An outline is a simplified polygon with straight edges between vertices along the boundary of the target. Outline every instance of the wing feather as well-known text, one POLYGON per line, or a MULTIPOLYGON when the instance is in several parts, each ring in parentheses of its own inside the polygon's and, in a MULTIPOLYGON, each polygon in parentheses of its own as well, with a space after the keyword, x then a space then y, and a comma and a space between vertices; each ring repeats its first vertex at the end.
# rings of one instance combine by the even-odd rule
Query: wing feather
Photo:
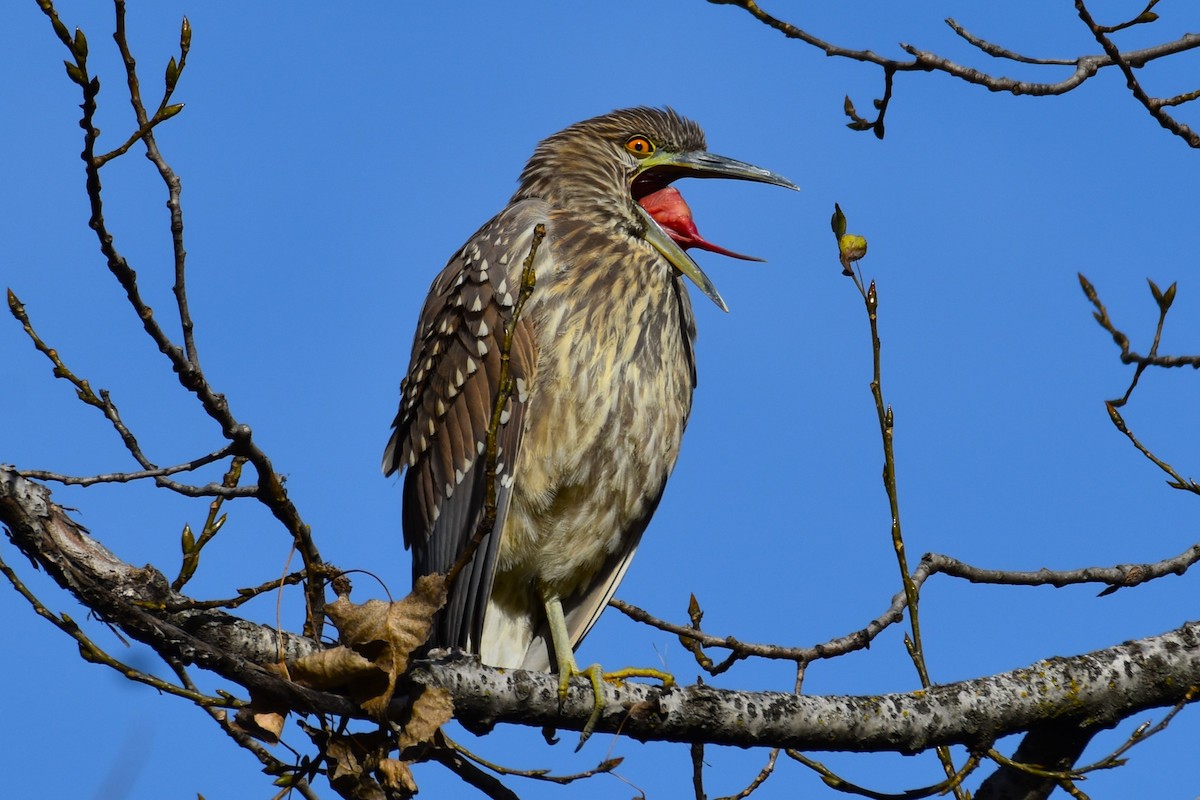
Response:
MULTIPOLYGON (((447 572, 471 540, 485 513, 486 461, 483 451, 500 383, 502 343, 513 313, 514 293, 495 290, 495 282, 518 287, 526 252, 508 251, 513 246, 529 247, 533 227, 546 219, 544 202, 532 200, 514 204, 484 226, 456 253, 434 281, 424 307, 407 374, 401 385, 401 402, 382 467, 386 476, 405 469, 403 523, 405 544, 413 550, 413 576, 447 572)), ((477 650, 485 611, 494 576, 499 542, 511 496, 512 472, 524 430, 526 403, 514 394, 506 406, 506 421, 498 432, 497 517, 494 527, 485 535, 473 559, 451 588, 448 603, 435 622, 430 646, 477 650)), ((509 377, 531 383, 537 356, 530 321, 517 319, 509 361, 509 377)))

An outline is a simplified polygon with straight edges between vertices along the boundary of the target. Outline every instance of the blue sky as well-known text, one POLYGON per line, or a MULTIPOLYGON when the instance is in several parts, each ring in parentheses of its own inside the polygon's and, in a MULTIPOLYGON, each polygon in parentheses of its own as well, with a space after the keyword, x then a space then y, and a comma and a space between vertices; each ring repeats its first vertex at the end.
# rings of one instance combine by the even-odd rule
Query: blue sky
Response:
MULTIPOLYGON (((900 75, 884 141, 844 128, 843 95, 865 113, 882 89, 877 69, 822 56, 756 23, 743 12, 694 0, 635 3, 215 4, 168 1, 130 5, 129 28, 147 96, 155 96, 185 13, 194 27, 193 50, 175 98, 188 107, 158 132, 160 146, 183 181, 191 300, 202 364, 279 468, 329 562, 372 571, 396 595, 408 590, 409 561, 399 536, 399 484, 377 472, 417 314, 429 282, 458 244, 505 203, 535 142, 577 120, 630 104, 671 105, 704 125, 711 150, 781 172, 803 191, 716 181, 680 183, 707 239, 769 260, 762 265, 698 255, 730 306, 727 316, 697 295, 699 389, 681 460, 618 597, 682 622, 690 592, 699 596, 710 632, 805 646, 857 629, 883 610, 898 587, 869 381, 869 337, 860 299, 840 270, 827 221, 836 201, 871 245, 862 271, 879 282, 885 392, 894 407, 902 512, 911 559, 932 550, 995 569, 1065 568, 1160 560, 1197 541, 1196 498, 1179 493, 1111 427, 1102 400, 1121 394, 1129 377, 1078 288, 1076 272, 1085 272, 1143 353, 1157 317, 1144 278, 1181 284, 1161 349, 1195 353, 1200 334, 1194 187, 1198 156, 1148 118, 1114 71, 1059 99, 1000 96, 939 75, 900 75)), ((174 464, 218 448, 221 440, 142 333, 86 227, 76 89, 66 78, 49 24, 33 2, 8 3, 1 22, 0 278, 23 299, 40 333, 78 374, 108 389, 154 460, 174 464)), ((271 795, 258 766, 197 710, 78 659, 73 642, 36 617, 15 592, 0 590, 10 645, 0 671, 8 691, 4 761, 13 767, 56 757, 56 773, 9 768, 4 793, 12 797, 239 798, 271 795)), ((1096 597, 1096 588, 993 588, 934 578, 924 590, 921 616, 934 681, 967 679, 1163 632, 1195 616, 1194 575, 1096 597)), ((768 9, 838 43, 897 55, 902 40, 1017 77, 1056 81, 1067 73, 1016 69, 966 49, 940 21, 950 15, 975 33, 1029 54, 1060 57, 1097 51, 1067 2, 998 4, 844 2, 768 9)), ((50 371, 14 322, 1 324, 0 461, 81 475, 132 468, 116 435, 50 371)), ((504 727, 484 739, 457 735, 483 756, 516 767, 576 771, 622 755, 621 777, 655 799, 692 796, 688 748, 597 735, 581 754, 545 746, 538 731, 504 727)), ((176 568, 181 525, 200 526, 206 507, 147 487, 54 490, 104 543, 131 563, 176 568)), ((159 315, 172 316, 165 189, 138 151, 105 168, 109 223, 159 315)), ((191 587, 200 596, 223 596, 283 572, 291 542, 259 509, 237 504, 191 587)), ((1197 711, 1186 710, 1165 733, 1133 749, 1128 767, 1086 781, 1091 797, 1196 797, 1197 711)), ((1196 473, 1195 372, 1148 373, 1125 416, 1142 439, 1186 475, 1196 473)), ((852 694, 913 690, 918 682, 895 627, 866 651, 809 669, 806 692, 852 694)), ((113 147, 133 129, 106 3, 62 2, 63 21, 84 27, 101 81, 101 141, 113 147)), ((582 649, 580 663, 660 665, 691 681, 698 671, 676 641, 608 611, 582 649)), ((932 757, 820 755, 847 778, 886 792, 937 782, 940 769, 932 757)), ((750 781, 767 754, 709 748, 708 794, 733 794, 750 781)), ((756 797, 835 796, 807 769, 784 761, 756 797)), ((524 797, 631 797, 630 785, 604 776, 572 789, 507 780, 524 797)), ((746 689, 787 689, 793 680, 787 665, 746 663, 711 683, 746 689)), ((1152 94, 1195 89, 1196 55, 1144 69, 1152 94)), ((2 542, 0 549, 52 609, 83 619, 81 608, 2 542)), ((1161 23, 1119 39, 1135 47, 1198 27, 1176 3, 1160 9, 1161 23)), ((117 656, 156 671, 154 658, 91 623, 87 631, 117 656)), ((457 796, 455 779, 436 766, 417 771, 424 796, 457 796)), ((1111 751, 1150 712, 1097 739, 1086 759, 1111 751)), ((297 594, 284 599, 283 624, 299 628, 297 594)), ((272 598, 246 607, 257 620, 275 619, 272 598)), ((357 577, 356 597, 383 596, 373 579, 357 577)))

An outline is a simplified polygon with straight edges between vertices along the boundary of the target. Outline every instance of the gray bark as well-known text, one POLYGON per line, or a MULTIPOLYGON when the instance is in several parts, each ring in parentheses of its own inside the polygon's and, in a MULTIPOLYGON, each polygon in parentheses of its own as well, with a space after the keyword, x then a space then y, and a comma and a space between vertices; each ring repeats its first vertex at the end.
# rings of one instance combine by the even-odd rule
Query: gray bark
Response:
MULTIPOLYGON (((1047 659, 1018 670, 911 693, 867 696, 815 696, 726 690, 700 685, 667 688, 635 683, 605 686, 605 707, 596 731, 621 732, 636 739, 827 750, 918 752, 937 745, 960 744, 985 748, 1001 736, 1030 730, 1051 741, 1084 741, 1096 731, 1143 710, 1180 703, 1190 686, 1200 685, 1200 622, 1189 622, 1172 631, 1084 655, 1047 659)), ((49 499, 49 490, 0 465, 0 518, 14 544, 101 618, 165 656, 196 665, 294 709, 366 718, 347 696, 304 688, 264 670, 281 650, 289 660, 320 649, 320 643, 218 611, 189 608, 188 599, 171 591, 164 576, 152 567, 133 567, 112 554, 49 499)), ((453 697, 457 720, 479 730, 501 722, 581 730, 592 709, 591 685, 577 678, 565 703, 559 704, 556 678, 548 674, 489 668, 466 656, 434 653, 435 658, 414 664, 392 708, 399 719, 408 705, 404 692, 415 684, 445 687, 453 697)))

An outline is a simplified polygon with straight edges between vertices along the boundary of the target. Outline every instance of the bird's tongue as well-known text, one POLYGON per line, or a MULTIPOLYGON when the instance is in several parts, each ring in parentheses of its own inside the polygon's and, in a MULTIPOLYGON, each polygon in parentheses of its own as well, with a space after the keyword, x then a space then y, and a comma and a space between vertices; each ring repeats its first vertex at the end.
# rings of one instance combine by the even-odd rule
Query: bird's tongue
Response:
POLYGON ((652 218, 685 250, 694 247, 742 260, 759 261, 763 259, 734 252, 709 242, 700 235, 693 219, 691 211, 679 191, 670 186, 650 194, 640 199, 639 203, 652 218))

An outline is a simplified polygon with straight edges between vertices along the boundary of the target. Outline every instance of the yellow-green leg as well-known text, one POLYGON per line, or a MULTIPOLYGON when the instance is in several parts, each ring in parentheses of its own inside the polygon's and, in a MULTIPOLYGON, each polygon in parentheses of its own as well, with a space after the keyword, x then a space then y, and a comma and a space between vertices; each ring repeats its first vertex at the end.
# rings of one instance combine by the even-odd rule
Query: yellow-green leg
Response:
POLYGON ((591 735, 604 707, 603 681, 619 682, 631 677, 647 677, 661 680, 665 686, 672 686, 675 682, 673 676, 668 673, 654 669, 628 668, 611 673, 603 673, 598 663, 581 670, 575 660, 561 600, 557 594, 543 586, 540 591, 546 613, 554 651, 559 681, 558 691, 560 703, 565 702, 569 691, 570 680, 577 675, 587 677, 592 687, 594 695, 594 704, 592 712, 582 731, 576 750, 580 749, 591 735))
POLYGON ((595 699, 592 712, 582 732, 578 749, 591 734, 603 708, 603 687, 601 682, 599 665, 593 665, 581 671, 575 660, 569 634, 566 627, 565 616, 560 598, 557 594, 543 586, 540 590, 546 614, 556 661, 556 669, 559 681, 558 692, 561 703, 566 702, 571 678, 577 675, 587 675, 592 685, 595 699))

